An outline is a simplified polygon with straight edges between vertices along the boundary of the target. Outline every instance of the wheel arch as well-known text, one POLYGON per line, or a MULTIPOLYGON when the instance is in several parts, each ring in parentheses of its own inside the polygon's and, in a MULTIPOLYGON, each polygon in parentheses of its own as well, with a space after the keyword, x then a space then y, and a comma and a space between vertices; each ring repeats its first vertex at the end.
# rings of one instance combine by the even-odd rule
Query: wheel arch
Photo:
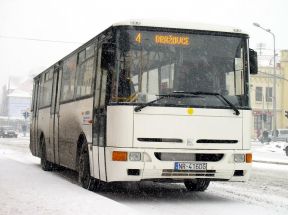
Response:
POLYGON ((85 143, 87 143, 87 139, 85 134, 83 133, 85 132, 81 132, 78 138, 77 142, 76 157, 76 168, 77 172, 79 170, 78 167, 79 159, 82 145, 85 143))

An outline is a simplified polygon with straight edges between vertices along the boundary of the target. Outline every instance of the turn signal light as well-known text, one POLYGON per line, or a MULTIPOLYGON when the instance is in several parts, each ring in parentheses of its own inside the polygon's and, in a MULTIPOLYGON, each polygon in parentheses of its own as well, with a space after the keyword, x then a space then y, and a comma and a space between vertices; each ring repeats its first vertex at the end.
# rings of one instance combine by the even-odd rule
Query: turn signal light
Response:
POLYGON ((248 153, 247 155, 246 153, 246 163, 252 163, 252 153, 248 153))
POLYGON ((112 160, 115 161, 127 161, 127 152, 121 151, 113 151, 112 156, 112 160))

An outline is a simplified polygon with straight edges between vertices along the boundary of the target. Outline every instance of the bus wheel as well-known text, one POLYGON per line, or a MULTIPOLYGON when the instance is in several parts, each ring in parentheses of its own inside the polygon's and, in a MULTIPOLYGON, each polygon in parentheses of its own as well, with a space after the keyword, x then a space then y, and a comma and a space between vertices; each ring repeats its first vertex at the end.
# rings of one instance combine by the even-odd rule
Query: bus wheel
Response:
POLYGON ((96 179, 92 178, 90 172, 89 156, 88 151, 88 145, 87 143, 83 143, 81 148, 78 166, 79 171, 78 180, 82 187, 89 190, 94 190, 98 187, 97 184, 96 179))
POLYGON ((194 180, 190 180, 184 181, 184 184, 188 191, 201 191, 201 192, 205 191, 208 187, 210 183, 210 180, 204 179, 198 179, 194 180))
POLYGON ((53 169, 53 164, 46 159, 46 153, 45 140, 43 136, 40 141, 41 145, 41 168, 45 171, 52 171, 53 169))
POLYGON ((287 157, 288 155, 288 145, 285 150, 286 154, 287 157))

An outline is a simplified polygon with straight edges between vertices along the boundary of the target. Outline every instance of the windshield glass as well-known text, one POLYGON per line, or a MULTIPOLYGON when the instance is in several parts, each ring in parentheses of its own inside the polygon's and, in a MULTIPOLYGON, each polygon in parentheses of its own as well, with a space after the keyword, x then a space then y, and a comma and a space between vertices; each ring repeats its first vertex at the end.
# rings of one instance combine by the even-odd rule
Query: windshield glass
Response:
MULTIPOLYGON (((241 37, 216 35, 217 34, 183 33, 160 31, 152 31, 128 29, 120 29, 117 34, 117 55, 116 69, 117 73, 112 94, 112 102, 146 103, 151 101, 157 99, 157 95, 165 95, 176 91, 187 92, 212 92, 221 94, 237 107, 249 107, 248 90, 248 76, 246 67, 246 39, 241 37)), ((227 103, 220 100, 216 96, 207 95, 196 97, 167 97, 152 104, 157 105, 183 106, 215 107, 227 107, 227 103)))

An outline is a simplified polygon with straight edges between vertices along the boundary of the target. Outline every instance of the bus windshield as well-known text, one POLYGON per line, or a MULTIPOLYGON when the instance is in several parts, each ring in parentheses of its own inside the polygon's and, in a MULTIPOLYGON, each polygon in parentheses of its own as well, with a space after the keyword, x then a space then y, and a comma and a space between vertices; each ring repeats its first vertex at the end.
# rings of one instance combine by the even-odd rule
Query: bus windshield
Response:
POLYGON ((227 107, 227 103, 208 93, 214 93, 221 94, 234 105, 240 108, 249 107, 248 90, 247 51, 247 39, 243 36, 222 33, 192 32, 187 32, 181 33, 177 32, 141 30, 131 29, 119 29, 117 33, 116 69, 114 89, 112 91, 112 102, 139 103, 146 103, 157 99, 158 95, 170 94, 174 92, 207 92, 207 94, 195 97, 168 97, 153 103, 153 105, 168 106, 220 107, 227 107))

